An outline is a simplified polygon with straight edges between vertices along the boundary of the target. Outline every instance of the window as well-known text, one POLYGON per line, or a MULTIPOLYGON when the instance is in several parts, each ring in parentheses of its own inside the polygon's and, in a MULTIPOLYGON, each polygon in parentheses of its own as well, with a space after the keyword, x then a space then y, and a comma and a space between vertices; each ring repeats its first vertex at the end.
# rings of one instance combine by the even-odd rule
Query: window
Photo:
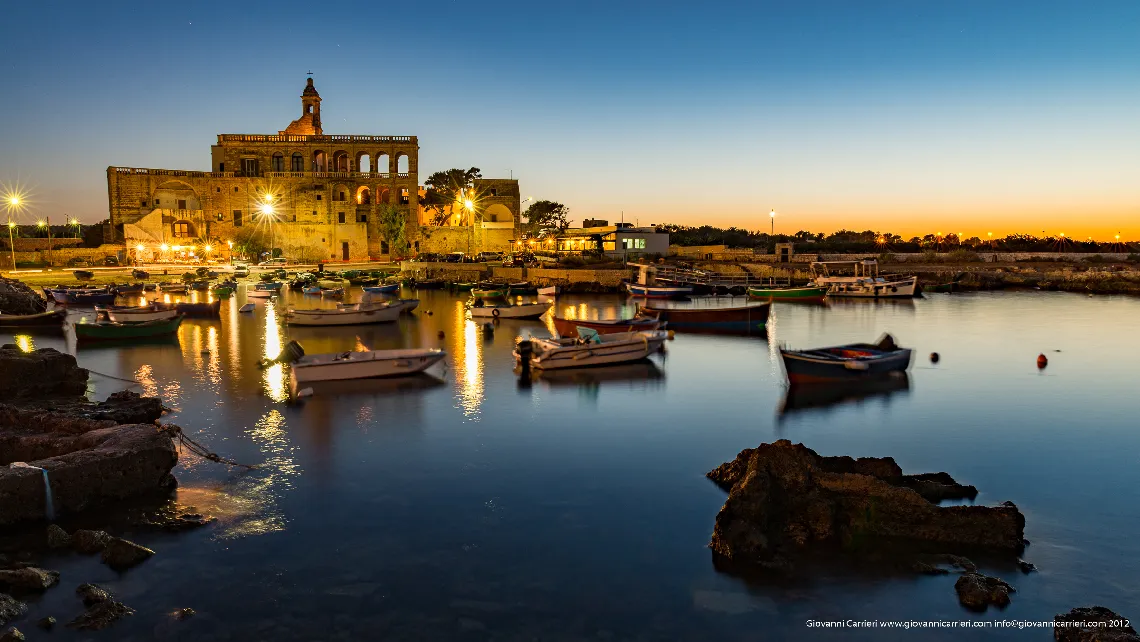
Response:
POLYGON ((338 222, 339 224, 343 224, 346 222, 345 213, 343 212, 338 212, 338 222))
POLYGON ((271 161, 272 167, 272 171, 277 172, 284 172, 284 156, 279 152, 273 154, 271 161))
POLYGON ((296 172, 300 172, 304 171, 304 161, 303 156, 299 153, 294 153, 291 158, 291 171, 296 172))
POLYGON ((626 238, 621 241, 623 249, 645 249, 646 245, 646 239, 642 238, 626 238))
POLYGON ((161 203, 160 199, 156 198, 154 202, 156 207, 161 203))
POLYGON ((224 172, 225 170, 225 163, 223 162, 224 163, 219 163, 219 172, 224 172))
POLYGON ((221 188, 219 187, 217 187, 216 190, 217 193, 219 193, 221 192, 221 188))
POLYGON ((401 188, 400 193, 400 204, 409 204, 409 193, 407 188, 401 188))
POLYGON ((147 200, 142 200, 141 202, 141 206, 144 207, 147 205, 147 200))
POLYGON ((490 188, 490 196, 492 197, 496 197, 497 195, 497 190, 496 188, 492 188, 491 190, 490 188))
POLYGON ((291 220, 292 222, 296 222, 297 220, 297 216, 296 214, 292 214, 291 220))
POLYGON ((234 187, 234 191, 235 193, 239 191, 238 187, 234 187))
POLYGON ((316 200, 318 201, 322 200, 322 196, 321 194, 317 194, 316 196, 316 200))
POLYGON ((242 159, 242 167, 243 175, 248 177, 250 176, 258 176, 258 163, 257 159, 242 159))
POLYGON ((238 227, 242 226, 242 210, 233 210, 232 214, 233 220, 233 226, 238 227))
POLYGON ((173 226, 173 236, 176 238, 187 238, 191 237, 190 223, 186 222, 176 222, 173 226))
POLYGON ((180 199, 177 201, 177 205, 178 209, 187 209, 187 201, 184 199, 180 199))
POLYGON ((389 246, 387 240, 381 240, 380 245, 380 254, 389 254, 389 246))
POLYGON ((220 222, 224 220, 224 214, 221 212, 217 212, 216 216, 216 220, 220 222))
POLYGON ((356 217, 357 223, 367 223, 368 217, 367 213, 357 213, 356 217))

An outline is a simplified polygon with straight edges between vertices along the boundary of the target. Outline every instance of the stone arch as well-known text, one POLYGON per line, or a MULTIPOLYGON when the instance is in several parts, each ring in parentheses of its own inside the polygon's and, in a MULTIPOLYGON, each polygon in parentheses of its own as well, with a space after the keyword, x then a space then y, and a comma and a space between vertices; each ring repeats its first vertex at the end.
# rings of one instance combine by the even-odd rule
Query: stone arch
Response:
POLYGON ((198 210, 202 209, 201 200, 197 192, 192 186, 185 182, 177 180, 169 180, 159 184, 150 196, 155 208, 164 209, 179 209, 198 210))
POLYGON ((391 159, 388 153, 382 151, 375 154, 375 172, 384 174, 391 173, 390 163, 391 159))
POLYGON ((328 160, 326 152, 322 150, 314 150, 312 160, 313 165, 312 166, 314 172, 323 172, 328 171, 328 160))
POLYGON ((395 171, 400 174, 409 173, 410 161, 409 156, 405 153, 397 153, 396 160, 396 166, 395 171))
POLYGON ((485 222, 514 222, 514 217, 510 209, 502 204, 497 203, 489 205, 485 210, 482 217, 485 222))
POLYGON ((294 152, 291 157, 290 170, 292 172, 301 172, 305 171, 303 155, 299 152, 294 152))
POLYGON ((170 232, 171 238, 180 239, 193 239, 198 237, 197 227, 192 221, 185 219, 180 219, 171 223, 170 232))
POLYGON ((332 155, 332 167, 331 171, 340 172, 346 172, 350 171, 349 166, 349 155, 347 151, 339 150, 332 155))
POLYGON ((333 184, 332 191, 332 202, 347 202, 351 197, 352 192, 348 187, 348 186, 342 183, 333 184))
POLYGON ((279 151, 272 153, 271 160, 271 171, 276 172, 285 172, 285 157, 283 153, 279 151))
POLYGON ((355 202, 359 205, 366 205, 371 204, 371 191, 369 187, 364 185, 357 188, 355 198, 355 202))
POLYGON ((356 166, 358 172, 367 173, 375 171, 372 167, 371 158, 370 154, 366 152, 358 152, 356 156, 356 166))
POLYGON ((376 202, 380 204, 386 204, 390 203, 391 196, 390 191, 387 187, 380 186, 377 191, 378 197, 376 202))

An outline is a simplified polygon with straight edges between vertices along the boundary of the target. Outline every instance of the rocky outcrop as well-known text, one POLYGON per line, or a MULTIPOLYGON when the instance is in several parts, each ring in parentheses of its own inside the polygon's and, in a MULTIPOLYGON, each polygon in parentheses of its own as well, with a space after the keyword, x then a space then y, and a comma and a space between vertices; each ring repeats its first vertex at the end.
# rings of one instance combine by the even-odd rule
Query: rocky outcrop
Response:
POLYGON ((1107 608, 1100 606, 1074 608, 1069 613, 1055 616, 1054 638, 1056 642, 1140 642, 1140 637, 1132 626, 1128 625, 1128 620, 1107 608))
POLYGON ((81 395, 86 392, 88 371, 77 366, 75 357, 58 351, 52 348, 44 348, 29 352, 24 352, 14 344, 0 345, 0 399, 9 400, 23 397, 61 395, 81 395))
POLYGON ((62 528, 55 524, 50 524, 46 531, 46 537, 49 548, 66 548, 71 547, 73 543, 70 535, 62 528))
POLYGON ((945 474, 905 476, 892 459, 823 457, 802 445, 783 440, 742 451, 737 458, 707 473, 720 487, 730 489, 728 498, 718 514, 709 547, 718 555, 730 561, 777 569, 788 569, 796 553, 814 544, 838 544, 850 550, 876 541, 903 540, 946 547, 979 547, 1019 552, 1023 547, 1024 517, 1011 502, 996 506, 939 506, 919 493, 929 481, 940 487, 933 497, 945 496, 945 487, 962 488, 945 474))
POLYGON ((25 567, 20 569, 10 570, 0 570, 0 586, 28 591, 43 591, 58 583, 59 579, 59 572, 49 571, 33 567, 25 567))
POLYGON ((956 580, 955 587, 960 603, 967 608, 979 612, 983 612, 991 605, 1001 608, 1007 606, 1010 602, 1009 594, 1016 591, 1013 587, 1002 580, 975 572, 966 572, 956 580))
POLYGON ((106 628, 122 617, 134 614, 134 610, 115 600, 109 592, 95 585, 85 584, 77 587, 77 593, 81 598, 87 608, 85 612, 67 624, 68 627, 83 630, 100 630, 106 628))
POLYGON ((20 281, 0 277, 0 313, 9 314, 34 314, 44 312, 47 306, 47 301, 36 292, 20 281))
POLYGON ((14 627, 12 627, 0 634, 0 642, 23 642, 27 639, 20 630, 14 627))
POLYGON ((0 592, 0 626, 3 626, 24 614, 27 610, 27 605, 22 602, 17 600, 6 594, 0 592))
POLYGON ((121 538, 113 537, 107 543, 102 554, 102 561, 109 566, 117 570, 124 570, 137 565, 154 555, 154 551, 150 549, 121 538))
POLYGON ((112 537, 105 532, 100 530, 81 530, 76 531, 71 537, 75 550, 80 553, 90 555, 102 552, 112 537))

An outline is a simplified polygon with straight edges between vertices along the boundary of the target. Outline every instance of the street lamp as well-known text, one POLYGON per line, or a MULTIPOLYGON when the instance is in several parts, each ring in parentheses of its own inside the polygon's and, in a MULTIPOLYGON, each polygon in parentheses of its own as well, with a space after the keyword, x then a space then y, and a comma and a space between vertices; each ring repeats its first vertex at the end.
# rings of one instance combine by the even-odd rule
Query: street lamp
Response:
POLYGON ((48 262, 49 266, 53 265, 53 253, 50 220, 50 216, 45 220, 39 220, 36 225, 41 228, 46 228, 49 242, 48 245, 48 262))
POLYGON ((8 228, 10 240, 11 264, 11 268, 14 273, 16 265, 13 234, 16 226, 11 217, 11 210, 14 208, 19 209, 21 204, 21 199, 19 195, 15 194, 9 194, 6 199, 6 209, 8 217, 8 228))
POLYGON ((259 209, 264 219, 266 220, 271 232, 271 238, 270 259, 274 258, 275 238, 275 231, 273 227, 273 221, 275 217, 275 208, 272 203, 273 194, 265 194, 265 203, 262 203, 259 209))
POLYGON ((774 209, 770 211, 771 229, 770 236, 774 236, 774 220, 776 216, 774 209))

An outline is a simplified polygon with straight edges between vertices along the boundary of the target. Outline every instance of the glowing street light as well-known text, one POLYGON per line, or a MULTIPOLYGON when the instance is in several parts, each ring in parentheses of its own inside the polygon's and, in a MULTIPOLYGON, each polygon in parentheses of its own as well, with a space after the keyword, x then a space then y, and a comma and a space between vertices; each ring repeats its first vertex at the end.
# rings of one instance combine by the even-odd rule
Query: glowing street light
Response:
POLYGON ((160 249, 162 252, 166 252, 170 249, 168 245, 164 243, 160 245, 160 249))
POLYGON ((770 236, 774 236, 774 220, 776 216, 776 212, 772 209, 769 214, 771 223, 771 227, 770 236))
POLYGON ((273 225, 276 210, 272 202, 273 198, 273 194, 265 194, 265 200, 259 207, 260 212, 269 225, 271 237, 270 259, 274 258, 275 240, 275 231, 273 225))

